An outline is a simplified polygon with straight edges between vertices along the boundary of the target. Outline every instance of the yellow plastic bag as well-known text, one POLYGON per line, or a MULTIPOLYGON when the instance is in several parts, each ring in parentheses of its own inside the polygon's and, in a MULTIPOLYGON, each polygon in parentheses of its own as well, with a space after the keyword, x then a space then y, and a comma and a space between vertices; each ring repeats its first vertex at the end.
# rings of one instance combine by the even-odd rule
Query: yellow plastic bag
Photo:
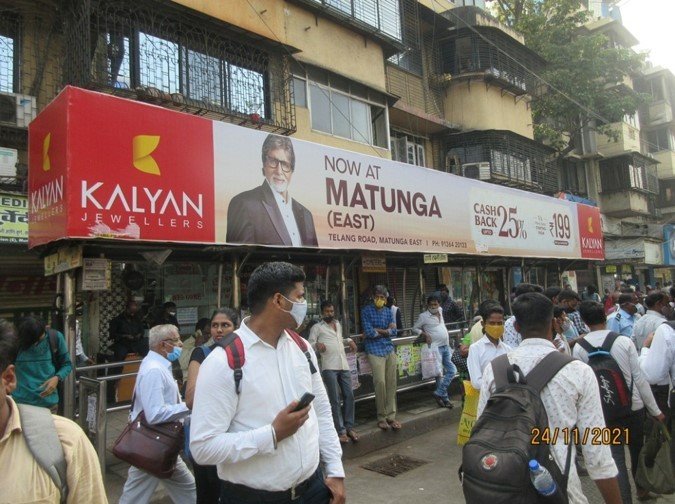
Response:
POLYGON ((465 397, 463 409, 458 428, 457 443, 459 446, 463 446, 469 439, 471 432, 476 420, 479 396, 480 391, 476 389, 472 386, 469 380, 463 382, 465 393, 465 397))

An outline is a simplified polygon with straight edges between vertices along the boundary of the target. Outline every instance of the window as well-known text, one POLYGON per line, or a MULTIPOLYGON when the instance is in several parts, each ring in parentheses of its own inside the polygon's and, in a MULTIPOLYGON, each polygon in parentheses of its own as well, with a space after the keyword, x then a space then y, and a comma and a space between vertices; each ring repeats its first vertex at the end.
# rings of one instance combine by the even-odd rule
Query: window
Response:
POLYGON ((600 173, 602 189, 603 193, 621 192, 629 190, 633 190, 644 191, 654 193, 658 192, 658 183, 656 179, 653 167, 648 168, 647 164, 641 157, 631 156, 621 156, 616 158, 612 158, 600 161, 600 173))
POLYGON ((664 127, 659 129, 647 132, 648 152, 653 153, 666 150, 674 150, 675 142, 671 133, 668 127, 664 127))
POLYGON ((662 79, 658 78, 650 79, 647 85, 647 92, 651 94, 651 95, 655 101, 662 100, 664 99, 663 86, 662 79))
POLYGON ((374 28, 378 31, 391 37, 397 40, 401 40, 401 20, 399 0, 311 0, 316 3, 321 4, 329 9, 335 10, 355 20, 368 25, 374 28))
MULTIPOLYGON (((360 84, 354 83, 343 77, 316 68, 312 68, 308 70, 310 108, 312 129, 360 142, 387 148, 387 131, 385 102, 383 95, 360 84)), ((301 77, 296 77, 298 87, 302 81, 301 77)))
POLYGON ((587 191, 586 178, 585 173, 584 164, 568 159, 563 161, 561 172, 561 190, 569 192, 576 195, 587 196, 587 191))
POLYGON ((398 132, 392 132, 391 143, 391 151, 393 160, 418 166, 426 166, 425 160, 424 139, 398 132))
MULTIPOLYGON (((19 21, 12 17, 9 19, 2 19, 0 22, 0 92, 15 92, 18 88, 18 44, 16 27, 19 21)), ((3 16, 10 17, 6 12, 3 16)))

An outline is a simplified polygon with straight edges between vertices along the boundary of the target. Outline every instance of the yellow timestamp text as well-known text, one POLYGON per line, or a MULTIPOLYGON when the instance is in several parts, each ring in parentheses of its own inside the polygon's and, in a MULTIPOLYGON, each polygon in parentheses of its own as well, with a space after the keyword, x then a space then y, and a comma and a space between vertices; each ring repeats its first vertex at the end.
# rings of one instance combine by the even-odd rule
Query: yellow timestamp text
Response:
POLYGON ((593 445, 618 445, 629 444, 629 430, 625 428, 598 427, 579 429, 578 427, 568 428, 542 428, 534 427, 531 432, 531 445, 552 445, 557 444, 559 440, 566 445, 572 444, 593 445))

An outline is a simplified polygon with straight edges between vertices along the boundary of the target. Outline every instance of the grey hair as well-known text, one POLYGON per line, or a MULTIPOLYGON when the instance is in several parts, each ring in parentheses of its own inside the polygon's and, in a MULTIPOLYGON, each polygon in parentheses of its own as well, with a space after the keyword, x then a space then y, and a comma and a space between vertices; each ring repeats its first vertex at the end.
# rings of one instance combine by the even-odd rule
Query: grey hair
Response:
POLYGON ((388 292, 387 288, 383 285, 377 285, 373 287, 373 295, 379 294, 383 294, 386 297, 388 297, 388 292))
POLYGON ((152 327, 149 332, 149 347, 153 349, 159 346, 162 341, 172 339, 174 334, 179 335, 178 329, 175 325, 171 324, 165 324, 152 327))

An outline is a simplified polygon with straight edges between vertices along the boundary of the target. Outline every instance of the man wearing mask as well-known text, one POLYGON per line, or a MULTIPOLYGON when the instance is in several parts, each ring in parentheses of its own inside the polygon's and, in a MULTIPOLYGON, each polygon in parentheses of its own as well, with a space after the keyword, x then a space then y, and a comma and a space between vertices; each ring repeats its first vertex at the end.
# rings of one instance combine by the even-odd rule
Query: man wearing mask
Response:
POLYGON ((323 301, 321 305, 322 321, 312 326, 309 337, 309 342, 321 358, 321 372, 331 406, 333 421, 341 443, 346 444, 351 440, 357 441, 359 437, 354 428, 354 397, 351 379, 351 375, 345 352, 345 345, 348 345, 352 352, 356 352, 357 346, 351 338, 344 338, 340 322, 335 319, 335 307, 330 301, 323 301), (339 402, 342 395, 342 408, 339 402))
POLYGON ((673 310, 670 304, 670 297, 666 292, 653 290, 645 299, 645 303, 647 310, 645 315, 635 322, 631 338, 639 353, 648 335, 656 330, 666 319, 672 315, 673 310))
POLYGON ((482 305, 481 312, 484 336, 470 347, 467 362, 471 383, 476 390, 480 390, 482 385, 482 376, 486 366, 492 362, 492 360, 500 355, 510 352, 513 349, 501 341, 504 333, 504 310, 500 305, 496 304, 482 305))
POLYGON ((365 348, 372 371, 375 392, 378 426, 382 430, 392 429, 397 430, 401 428, 401 424, 395 419, 396 415, 397 359, 395 348, 391 338, 397 334, 396 324, 393 318, 391 310, 386 306, 387 290, 383 285, 376 285, 373 290, 372 304, 368 304, 362 309, 361 318, 362 327, 365 338, 365 348))
POLYGON ((577 308, 578 305, 581 300, 577 292, 570 289, 563 289, 558 295, 558 300, 565 310, 569 319, 574 326, 579 336, 589 333, 589 329, 582 320, 577 308))
POLYGON ((180 326, 177 320, 177 305, 173 302, 170 301, 165 303, 162 308, 162 311, 153 325, 157 325, 170 324, 176 326, 180 330, 180 326))
POLYGON ((637 306, 637 296, 633 293, 622 293, 619 297, 619 310, 607 316, 607 329, 630 338, 632 335, 634 325, 636 320, 637 306))

